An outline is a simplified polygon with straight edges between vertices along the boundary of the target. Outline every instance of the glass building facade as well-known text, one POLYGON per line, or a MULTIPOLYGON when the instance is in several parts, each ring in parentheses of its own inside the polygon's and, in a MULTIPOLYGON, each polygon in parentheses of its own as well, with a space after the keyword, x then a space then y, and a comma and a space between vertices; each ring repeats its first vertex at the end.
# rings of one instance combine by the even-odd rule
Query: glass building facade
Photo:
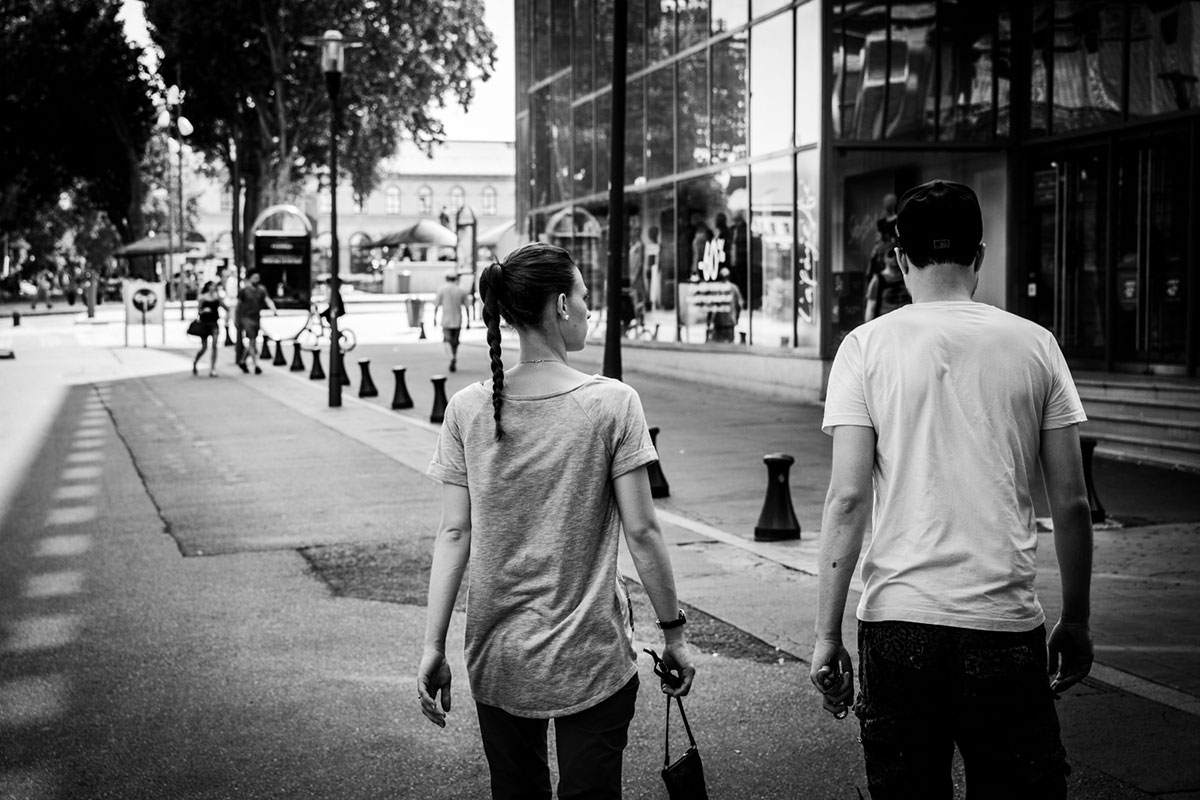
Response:
POLYGON ((984 207, 987 254, 977 298, 1036 320, 1055 332, 1072 362, 1089 368, 1196 373, 1196 281, 1200 124, 1200 0, 806 0, 629 0, 626 20, 614 20, 612 0, 517 0, 517 209, 524 236, 563 244, 574 252, 595 298, 604 298, 609 224, 624 225, 623 271, 631 292, 646 310, 644 335, 663 343, 831 358, 845 333, 862 322, 865 286, 887 238, 890 196, 937 176, 974 185, 984 207), (627 33, 626 128, 622 142, 610 141, 613 31, 618 24, 627 33), (615 215, 608 206, 609 162, 614 146, 624 157, 624 207, 615 215))

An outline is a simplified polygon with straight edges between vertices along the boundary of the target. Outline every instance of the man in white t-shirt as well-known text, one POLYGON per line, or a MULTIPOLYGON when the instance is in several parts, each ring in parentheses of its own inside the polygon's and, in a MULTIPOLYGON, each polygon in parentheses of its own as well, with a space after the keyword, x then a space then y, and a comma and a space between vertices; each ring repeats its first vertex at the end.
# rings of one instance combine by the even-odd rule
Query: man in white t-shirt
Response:
POLYGON ((460 332, 463 325, 464 309, 469 316, 470 310, 468 293, 458 285, 459 276, 455 270, 449 270, 446 274, 446 282, 437 290, 434 311, 434 325, 438 323, 438 310, 441 310, 441 322, 445 347, 450 357, 449 370, 455 373, 457 366, 457 355, 460 339, 460 332))
POLYGON ((955 744, 963 756, 971 797, 1065 797, 1067 767, 1054 705, 1054 695, 1086 677, 1092 662, 1089 609, 1092 533, 1077 427, 1086 417, 1054 335, 1037 324, 972 299, 984 253, 981 210, 974 191, 962 184, 933 180, 906 193, 899 206, 897 259, 914 303, 860 326, 841 344, 829 377, 823 430, 833 435, 833 464, 819 547, 819 601, 811 679, 823 694, 824 707, 841 719, 855 695, 850 656, 842 643, 842 619, 851 578, 869 527, 871 532, 862 563, 863 592, 857 610, 861 686, 853 709, 859 719, 869 788, 873 798, 952 798, 951 761, 955 744), (1030 488, 1040 462, 1052 514, 1063 596, 1061 615, 1046 643, 1043 611, 1035 590, 1037 536, 1030 488))

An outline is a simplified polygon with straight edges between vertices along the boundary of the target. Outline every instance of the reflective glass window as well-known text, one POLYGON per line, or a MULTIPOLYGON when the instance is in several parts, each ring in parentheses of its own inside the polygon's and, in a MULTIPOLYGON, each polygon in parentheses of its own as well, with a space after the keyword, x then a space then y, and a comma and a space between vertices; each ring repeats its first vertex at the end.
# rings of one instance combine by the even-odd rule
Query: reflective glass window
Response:
POLYGON ((711 0, 711 32, 715 35, 740 27, 748 22, 748 13, 747 0, 711 0))
POLYGON ((533 53, 532 38, 532 28, 530 22, 530 16, 532 0, 515 0, 515 66, 516 84, 518 88, 516 100, 516 110, 518 114, 528 109, 528 96, 525 90, 532 82, 530 61, 533 53))
MULTIPOLYGON (((882 139, 933 139, 933 122, 936 67, 934 63, 937 53, 935 46, 938 41, 935 31, 937 2, 895 0, 891 6, 891 34, 868 42, 868 53, 865 57, 869 67, 881 66, 883 73, 877 76, 870 68, 864 75, 864 90, 882 93, 881 105, 886 108, 883 124, 882 139)), ((948 46, 954 38, 943 31, 943 40, 948 46)))
POLYGON ((517 115, 516 124, 516 144, 515 183, 514 190, 517 220, 523 220, 533 206, 532 175, 531 114, 526 113, 517 115))
POLYGON ((747 37, 744 31, 712 46, 712 162, 717 163, 733 161, 746 157, 747 153, 746 125, 747 107, 746 67, 747 63, 747 37))
POLYGON ((675 0, 647 0, 647 21, 646 25, 647 37, 647 62, 652 64, 668 57, 675 52, 675 29, 676 17, 675 0))
MULTIPOLYGON (((734 218, 734 253, 742 252, 748 255, 746 282, 749 305, 753 311, 751 321, 751 344, 770 347, 791 347, 793 334, 794 298, 793 269, 793 156, 788 156, 752 164, 750 181, 748 243, 738 245, 739 227, 744 213, 732 197, 730 203, 734 218)), ((737 279, 737 273, 731 264, 731 270, 737 279)))
POLYGON ((1121 121, 1122 116, 1122 98, 1124 3, 1116 1, 1085 3, 1056 1, 1054 7, 1052 43, 1053 86, 1052 131, 1056 133, 1121 121))
POLYGON ((385 213, 390 214, 401 214, 401 196, 400 189, 395 186, 388 186, 385 192, 385 213))
POLYGON ((533 203, 536 207, 550 202, 552 179, 552 164, 554 149, 554 141, 551 116, 550 88, 546 86, 531 95, 531 147, 529 154, 532 170, 533 203))
POLYGON ((711 342, 731 344, 743 342, 749 334, 744 277, 749 274, 747 170, 728 170, 678 183, 676 252, 678 259, 676 294, 677 327, 681 341, 691 343, 711 342), (743 248, 738 255, 732 251, 738 246, 743 248))
POLYGON ((645 6, 648 0, 627 0, 627 18, 626 35, 627 39, 626 60, 627 75, 639 71, 645 67, 646 37, 645 6))
POLYGON ((533 15, 532 19, 533 41, 533 80, 537 82, 549 76, 551 69, 552 34, 551 0, 533 0, 533 15))
POLYGON ((751 16, 754 18, 759 18, 771 12, 788 4, 791 0, 751 0, 751 16))
POLYGON ((664 177, 674 173, 674 130, 676 105, 674 95, 674 67, 669 65, 650 74, 646 79, 646 165, 647 177, 651 179, 664 177))
POLYGON ((792 144, 794 116, 790 107, 794 97, 792 85, 792 44, 793 28, 791 15, 780 14, 750 28, 751 69, 749 145, 750 155, 757 156, 788 148, 792 144))
POLYGON ((676 261, 675 192, 673 186, 645 193, 641 207, 642 218, 640 228, 644 248, 646 289, 647 327, 653 329, 659 325, 659 338, 666 340, 673 339, 674 315, 676 289, 676 261))
POLYGON ((941 61, 937 75, 941 79, 936 100, 939 137, 944 140, 987 140, 993 138, 995 120, 993 101, 994 84, 997 78, 995 55, 999 30, 996 2, 962 2, 958 0, 942 0, 938 13, 938 38, 941 61))
POLYGON ((1196 0, 1159 1, 1135 0, 1130 7, 1130 61, 1129 112, 1131 117, 1141 117, 1196 108, 1200 101, 1200 90, 1197 79, 1200 75, 1200 3, 1196 0))
POLYGON ((553 148, 550 167, 552 179, 550 202, 556 202, 570 198, 572 183, 570 168, 572 152, 572 142, 570 134, 570 126, 572 119, 570 104, 570 78, 565 75, 551 84, 549 131, 550 138, 553 148))
POLYGON ((572 7, 570 3, 559 0, 552 0, 551 4, 552 12, 551 26, 552 46, 552 71, 557 72, 571 66, 571 15, 572 7))
POLYGON ((594 186, 594 192, 607 192, 609 187, 610 171, 611 93, 606 92, 595 99, 595 166, 596 180, 594 186))
POLYGON ((708 18, 709 0, 676 0, 678 21, 677 26, 677 34, 678 50, 683 51, 690 47, 704 42, 709 37, 709 23, 708 18))
POLYGON ((644 128, 645 109, 644 90, 644 79, 638 78, 626 83, 626 100, 624 181, 626 185, 636 185, 645 182, 646 171, 645 166, 646 138, 644 128))
POLYGON ((574 91, 576 96, 582 96, 593 92, 594 81, 593 62, 592 64, 594 35, 593 26, 593 0, 574 0, 574 42, 573 67, 574 91))
POLYGON ((816 142, 820 139, 823 106, 821 100, 821 5, 816 0, 812 0, 796 9, 795 18, 796 37, 795 102, 795 144, 799 146, 816 142))
POLYGON ((1011 134, 1013 39, 1013 22, 1011 9, 1002 8, 997 17, 997 35, 993 66, 993 79, 996 83, 996 135, 1002 138, 1008 138, 1011 134))
POLYGON ((678 167, 680 171, 709 165, 711 158, 708 69, 707 52, 701 51, 679 61, 677 132, 676 138, 678 167))
POLYGON ((821 248, 819 238, 819 186, 820 152, 816 148, 796 153, 796 250, 795 254, 796 316, 795 343, 797 347, 819 348, 819 332, 818 280, 821 273, 821 248))
POLYGON ((574 108, 573 142, 574 146, 573 173, 574 197, 580 197, 595 192, 594 143, 595 133, 593 119, 593 105, 591 101, 587 101, 574 108))
POLYGON ((614 7, 613 0, 595 0, 596 5, 595 26, 595 60, 595 88, 598 90, 611 84, 612 78, 612 68, 614 20, 614 7))

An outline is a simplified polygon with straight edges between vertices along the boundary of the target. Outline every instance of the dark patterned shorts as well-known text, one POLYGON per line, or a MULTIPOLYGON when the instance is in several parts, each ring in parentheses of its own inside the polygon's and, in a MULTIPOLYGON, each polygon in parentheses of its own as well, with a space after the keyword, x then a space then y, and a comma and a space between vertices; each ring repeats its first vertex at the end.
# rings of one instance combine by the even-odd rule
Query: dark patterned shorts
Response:
POLYGON ((1065 797, 1068 768, 1047 673, 1047 653, 1044 627, 1021 633, 1001 633, 904 622, 860 622, 858 631, 860 662, 859 690, 854 709, 860 723, 869 788, 873 800, 892 798, 952 798, 950 771, 955 744, 962 755, 970 800, 1018 797, 1032 799, 1065 797))

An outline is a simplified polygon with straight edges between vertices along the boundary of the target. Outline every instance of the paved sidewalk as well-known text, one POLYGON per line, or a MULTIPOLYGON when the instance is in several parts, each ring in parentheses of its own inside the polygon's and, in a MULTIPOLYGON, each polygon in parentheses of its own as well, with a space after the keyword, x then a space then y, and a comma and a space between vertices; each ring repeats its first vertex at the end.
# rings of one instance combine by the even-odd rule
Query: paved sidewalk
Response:
MULTIPOLYGON (((218 797, 480 797, 482 764, 465 689, 459 691, 455 726, 442 733, 416 719, 406 697, 424 616, 418 607, 332 599, 310 575, 298 547, 391 536, 428 536, 437 522, 436 486, 422 476, 437 434, 428 419, 431 376, 445 368, 440 342, 363 336, 351 360, 371 358, 382 398, 358 400, 356 369, 342 409, 328 409, 326 384, 271 366, 262 377, 227 372, 220 380, 193 379, 187 371, 187 340, 171 326, 167 348, 108 348, 115 331, 99 326, 82 333, 26 327, 0 330, 0 346, 19 346, 19 360, 0 365, 0 513, 0 621, 5 632, 0 680, 0 740, 22 745, 0 745, 0 796, 218 797), (391 412, 389 365, 407 365, 415 410, 391 412)), ((829 440, 816 430, 820 410, 630 374, 655 426, 672 497, 659 505, 685 601, 806 660, 811 650, 815 545, 828 468, 829 440), (760 456, 777 450, 797 456, 790 485, 803 531, 800 542, 765 544, 752 541, 767 477, 760 456)), ((1061 707, 1076 797, 1200 797, 1200 717, 1195 710, 1197 546, 1200 495, 1195 477, 1100 462, 1096 480, 1112 515, 1165 524, 1105 532, 1098 538, 1096 623, 1105 677, 1065 695, 1061 707)), ((704 683, 691 707, 716 796, 769 797, 854 797, 863 780, 855 727, 819 713, 800 666, 756 665, 701 654, 704 683)), ((629 797, 661 797, 655 763, 660 706, 643 690, 627 771, 629 797)), ((450 390, 487 376, 486 350, 468 343, 450 390)), ((599 350, 581 354, 576 363, 598 369, 599 350)), ((1042 597, 1051 605, 1054 577, 1048 569, 1042 597)))

